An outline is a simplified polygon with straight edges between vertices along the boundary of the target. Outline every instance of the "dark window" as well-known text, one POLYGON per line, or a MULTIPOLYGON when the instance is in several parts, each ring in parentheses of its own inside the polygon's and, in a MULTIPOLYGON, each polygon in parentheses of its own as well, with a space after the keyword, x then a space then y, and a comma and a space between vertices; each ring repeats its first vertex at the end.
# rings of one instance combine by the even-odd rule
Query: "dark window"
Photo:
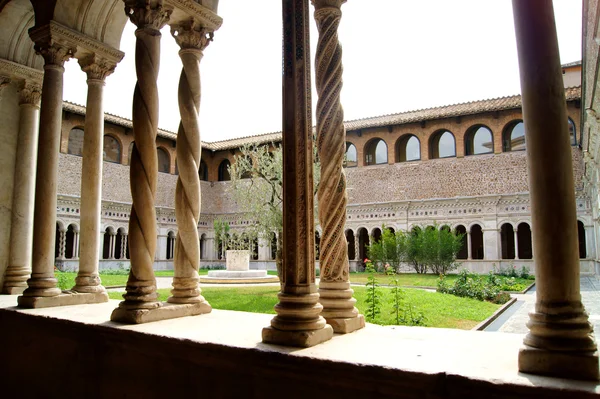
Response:
POLYGON ((231 180, 230 172, 229 170, 230 164, 229 160, 225 159, 220 163, 218 171, 218 180, 221 181, 227 181, 231 180))
POLYGON ((366 145, 365 158, 365 164, 367 165, 384 164, 388 162, 387 155, 387 145, 383 140, 379 139, 373 139, 366 145))
POLYGON ((103 160, 109 162, 120 163, 121 157, 121 146, 117 139, 111 136, 105 135, 103 139, 103 160))
POLYGON ((158 162, 158 171, 161 172, 166 173, 170 173, 170 159, 169 155, 167 151, 161 148, 157 148, 158 162))
POLYGON ((357 150, 355 145, 347 142, 346 145, 346 152, 345 156, 344 167, 356 167, 357 165, 357 150))
POLYGON ((69 132, 68 145, 68 154, 83 156, 84 130, 80 128, 74 128, 69 132))

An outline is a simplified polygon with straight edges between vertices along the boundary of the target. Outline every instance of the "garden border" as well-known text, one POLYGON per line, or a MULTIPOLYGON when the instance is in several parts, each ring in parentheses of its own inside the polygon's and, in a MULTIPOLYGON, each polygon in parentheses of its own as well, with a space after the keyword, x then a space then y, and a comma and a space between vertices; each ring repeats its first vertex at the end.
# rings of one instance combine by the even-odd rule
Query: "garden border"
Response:
POLYGON ((511 296, 511 299, 494 312, 491 316, 481 322, 470 330, 477 331, 482 331, 494 321, 512 305, 517 301, 516 297, 511 296))

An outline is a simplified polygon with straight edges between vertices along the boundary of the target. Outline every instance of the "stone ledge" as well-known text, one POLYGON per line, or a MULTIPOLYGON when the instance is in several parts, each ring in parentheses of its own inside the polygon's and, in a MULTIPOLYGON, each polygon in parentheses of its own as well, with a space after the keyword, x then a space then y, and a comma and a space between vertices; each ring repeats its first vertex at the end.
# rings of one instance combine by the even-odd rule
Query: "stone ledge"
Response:
POLYGON ((3 391, 10 392, 27 387, 27 394, 36 398, 52 392, 91 392, 98 397, 121 396, 177 396, 197 392, 206 397, 233 397, 238 396, 258 398, 348 398, 352 397, 409 398, 517 397, 521 398, 560 397, 600 398, 600 384, 545 377, 517 373, 517 358, 523 335, 415 327, 383 327, 370 324, 352 334, 336 335, 330 340, 314 347, 301 349, 261 343, 261 330, 270 324, 272 315, 216 310, 209 314, 136 325, 123 325, 108 321, 118 302, 114 300, 100 304, 38 309, 16 309, 16 296, 0 297, 0 340, 11 344, 3 346, 0 373, 5 377, 3 391))

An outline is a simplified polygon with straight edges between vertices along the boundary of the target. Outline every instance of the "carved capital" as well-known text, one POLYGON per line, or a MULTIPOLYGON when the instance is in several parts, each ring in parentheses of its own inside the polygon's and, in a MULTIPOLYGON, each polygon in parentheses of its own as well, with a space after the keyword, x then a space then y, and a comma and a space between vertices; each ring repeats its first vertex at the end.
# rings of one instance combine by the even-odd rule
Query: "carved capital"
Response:
POLYGON ((113 73, 116 67, 116 64, 94 54, 86 57, 79 60, 80 65, 82 70, 87 74, 88 79, 100 80, 104 81, 106 77, 113 73))
POLYGON ((346 0, 311 0, 311 2, 317 11, 318 10, 326 8, 335 8, 340 9, 342 4, 346 2, 346 0))
POLYGON ((65 45, 58 43, 46 42, 44 43, 36 43, 34 47, 37 53, 43 57, 45 62, 45 66, 51 65, 54 66, 64 67, 64 63, 75 55, 76 49, 71 48, 65 45))
POLYGON ((11 79, 8 77, 4 76, 0 76, 0 90, 1 90, 11 82, 11 79))
POLYGON ((196 49, 203 51, 213 39, 214 35, 214 32, 209 30, 192 20, 183 23, 174 25, 171 25, 171 33, 174 38, 181 49, 196 49))
POLYGON ((134 24, 140 29, 160 30, 168 21, 173 10, 168 6, 163 6, 162 1, 150 0, 124 0, 125 6, 125 12, 133 24, 134 24))
POLYGON ((20 83, 19 88, 19 105, 26 105, 24 104, 39 106, 39 102, 41 97, 41 86, 34 82, 25 80, 20 83))

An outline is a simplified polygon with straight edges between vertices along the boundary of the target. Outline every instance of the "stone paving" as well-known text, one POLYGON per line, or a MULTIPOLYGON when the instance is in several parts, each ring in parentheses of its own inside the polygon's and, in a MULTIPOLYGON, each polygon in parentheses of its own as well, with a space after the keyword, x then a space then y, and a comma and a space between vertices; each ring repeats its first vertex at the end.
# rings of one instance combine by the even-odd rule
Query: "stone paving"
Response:
MULTIPOLYGON (((485 331, 494 331, 523 334, 529 332, 526 326, 529 312, 534 309, 535 301, 535 289, 534 289, 525 294, 513 295, 517 298, 517 302, 513 305, 502 315, 485 329, 485 331)), ((600 280, 592 276, 581 276, 581 293, 583 303, 589 315, 590 322, 594 327, 594 332, 597 340, 600 340, 600 280)))

